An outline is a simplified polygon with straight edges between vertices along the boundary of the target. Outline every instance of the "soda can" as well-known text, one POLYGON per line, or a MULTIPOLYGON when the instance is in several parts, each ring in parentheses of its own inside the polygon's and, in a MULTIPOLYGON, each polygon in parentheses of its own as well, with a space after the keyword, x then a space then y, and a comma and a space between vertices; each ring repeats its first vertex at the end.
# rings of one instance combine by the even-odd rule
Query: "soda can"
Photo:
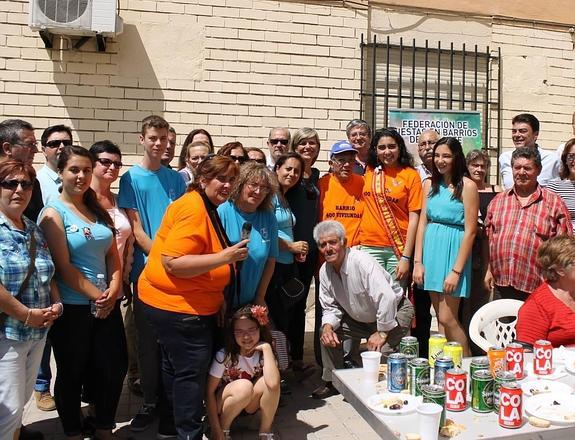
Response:
POLYGON ((407 366, 407 381, 405 389, 410 390, 411 390, 411 380, 410 369, 411 361, 417 357, 413 355, 405 355, 407 366))
POLYGON ((496 347, 490 347, 487 354, 489 361, 489 367, 492 375, 494 378, 499 370, 505 370, 505 349, 496 347))
POLYGON ((410 394, 417 396, 422 396, 421 386, 430 384, 430 368, 429 364, 428 359, 422 358, 414 358, 409 362, 410 376, 410 394))
POLYGON ((513 373, 505 371, 499 371, 494 379, 493 394, 493 410, 498 414, 499 410, 500 388, 502 384, 506 384, 508 383, 515 382, 515 376, 513 373))
POLYGON ((517 380, 523 379, 524 375, 524 349, 522 345, 517 343, 511 343, 506 346, 505 350, 506 362, 506 370, 512 372, 517 380))
POLYGON ((553 373, 553 360, 552 358, 553 350, 552 346, 550 342, 546 340, 537 340, 534 345, 533 352, 533 370, 536 375, 549 375, 553 373))
POLYGON ((447 341, 446 337, 441 334, 435 334, 430 337, 429 342, 429 359, 430 367, 434 368, 435 359, 439 358, 439 357, 443 356, 443 348, 447 341))
MULTIPOLYGON (((487 357, 488 356, 481 356, 477 357, 473 357, 471 360, 469 368, 470 374, 471 379, 476 371, 483 370, 489 370, 489 361, 487 357)), ((471 387, 468 391, 471 393, 471 387)))
POLYGON ((521 427, 522 423, 522 391, 520 385, 515 382, 502 384, 500 390, 500 401, 498 422, 501 427, 515 429, 521 427))
POLYGON ((454 368, 447 371, 445 375, 446 406, 447 411, 464 411, 467 406, 467 372, 459 368, 454 368))
POLYGON ((419 344, 417 338, 412 336, 406 336, 401 339, 399 347, 399 352, 408 355, 413 355, 416 359, 419 355, 419 344))
POLYGON ((445 382, 445 372, 455 367, 451 358, 451 357, 447 356, 443 356, 435 360, 434 375, 434 384, 444 386, 445 382))
POLYGON ((443 355, 451 357, 456 368, 461 368, 463 353, 462 345, 458 342, 451 341, 447 342, 443 348, 443 355))
POLYGON ((482 370, 476 370, 471 377, 471 406, 473 411, 481 413, 487 413, 493 411, 493 390, 494 382, 490 372, 486 369, 482 370))
POLYGON ((435 403, 441 406, 443 409, 441 416, 440 424, 440 428, 445 425, 446 415, 445 400, 446 402, 446 392, 444 387, 438 385, 432 384, 434 385, 428 384, 430 385, 424 385, 421 387, 423 399, 423 403, 435 403))
POLYGON ((400 392, 407 388, 407 359, 403 353, 393 353, 388 356, 387 365, 388 369, 387 372, 387 387, 389 392, 399 393, 400 392))

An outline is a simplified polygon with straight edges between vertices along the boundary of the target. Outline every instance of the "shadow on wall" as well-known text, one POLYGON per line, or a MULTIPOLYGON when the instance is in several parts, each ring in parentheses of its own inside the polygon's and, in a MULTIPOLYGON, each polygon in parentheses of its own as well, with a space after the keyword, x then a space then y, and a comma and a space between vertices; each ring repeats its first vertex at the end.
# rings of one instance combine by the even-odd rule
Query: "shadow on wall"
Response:
POLYGON ((124 33, 108 41, 106 52, 97 52, 95 39, 91 39, 79 49, 73 49, 73 41, 67 38, 57 39, 51 53, 53 68, 54 82, 60 93, 61 101, 54 103, 64 108, 54 109, 48 117, 51 125, 59 123, 69 124, 73 128, 76 142, 88 148, 96 141, 108 139, 118 144, 125 153, 130 154, 142 153, 137 141, 142 119, 152 113, 164 115, 164 86, 158 79, 156 65, 151 60, 156 54, 145 44, 140 28, 132 24, 124 24, 124 33))

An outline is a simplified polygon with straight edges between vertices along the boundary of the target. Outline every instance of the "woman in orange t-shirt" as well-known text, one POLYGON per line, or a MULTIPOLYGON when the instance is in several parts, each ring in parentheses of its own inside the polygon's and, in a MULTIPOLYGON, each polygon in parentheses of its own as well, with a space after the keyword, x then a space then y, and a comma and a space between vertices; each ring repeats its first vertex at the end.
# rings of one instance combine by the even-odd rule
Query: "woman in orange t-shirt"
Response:
POLYGON ((374 132, 369 151, 363 192, 364 200, 364 209, 359 231, 359 241, 361 249, 373 255, 388 272, 397 280, 405 284, 408 280, 422 200, 422 189, 421 180, 413 165, 413 159, 406 147, 404 140, 395 129, 380 129, 374 132))
POLYGON ((239 169, 231 158, 222 156, 209 156, 197 167, 195 179, 188 192, 169 206, 154 240, 146 266, 139 280, 139 298, 142 302, 142 309, 155 330, 164 355, 162 365, 164 385, 169 401, 173 402, 176 425, 179 436, 186 438, 201 438, 204 389, 212 355, 213 338, 216 315, 223 309, 224 299, 223 291, 235 271, 234 264, 247 258, 247 240, 243 240, 231 247, 215 209, 228 199, 239 169))

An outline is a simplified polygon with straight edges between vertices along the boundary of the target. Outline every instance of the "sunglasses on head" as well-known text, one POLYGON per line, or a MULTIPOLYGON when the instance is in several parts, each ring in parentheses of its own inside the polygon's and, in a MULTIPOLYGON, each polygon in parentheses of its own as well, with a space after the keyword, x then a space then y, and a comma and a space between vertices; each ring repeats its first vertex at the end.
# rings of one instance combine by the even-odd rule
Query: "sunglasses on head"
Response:
POLYGON ((72 140, 66 139, 62 139, 64 140, 53 140, 46 142, 45 147, 50 148, 57 148, 61 146, 62 145, 66 147, 67 146, 72 146, 73 143, 72 140))
POLYGON ((265 165, 267 163, 265 159, 249 159, 250 161, 265 165))
POLYGON ((271 145, 273 145, 279 143, 283 145, 287 145, 289 141, 286 139, 270 139, 269 141, 271 145))
POLYGON ((243 163, 247 161, 246 157, 242 156, 229 155, 228 157, 232 158, 231 159, 240 163, 243 163))
POLYGON ((112 164, 118 169, 122 167, 123 165, 124 164, 120 161, 114 161, 110 159, 104 158, 99 158, 95 160, 106 167, 110 167, 112 164))
POLYGON ((19 184, 23 190, 28 190, 32 188, 33 186, 33 182, 28 180, 9 179, 11 180, 5 180, 1 182, 0 181, 0 186, 5 189, 14 190, 18 188, 19 184))

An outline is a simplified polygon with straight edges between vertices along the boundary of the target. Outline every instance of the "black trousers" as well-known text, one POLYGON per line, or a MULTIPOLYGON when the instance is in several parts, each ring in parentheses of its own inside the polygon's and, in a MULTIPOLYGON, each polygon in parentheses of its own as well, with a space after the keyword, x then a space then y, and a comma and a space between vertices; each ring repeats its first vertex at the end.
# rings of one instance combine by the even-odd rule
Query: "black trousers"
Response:
POLYGON ((414 287, 414 292, 415 326, 411 331, 412 336, 417 338, 419 345, 419 357, 428 358, 428 350, 432 318, 430 310, 431 306, 431 300, 428 292, 418 287, 414 287))
POLYGON ((90 314, 90 305, 64 305, 64 315, 56 320, 50 331, 50 336, 57 366, 57 372, 55 384, 55 401, 65 434, 69 436, 81 434, 82 428, 81 411, 80 411, 82 387, 86 377, 90 377, 93 386, 90 392, 95 411, 95 424, 97 429, 113 429, 116 412, 127 370, 127 348, 119 300, 107 319, 96 319, 90 314))

